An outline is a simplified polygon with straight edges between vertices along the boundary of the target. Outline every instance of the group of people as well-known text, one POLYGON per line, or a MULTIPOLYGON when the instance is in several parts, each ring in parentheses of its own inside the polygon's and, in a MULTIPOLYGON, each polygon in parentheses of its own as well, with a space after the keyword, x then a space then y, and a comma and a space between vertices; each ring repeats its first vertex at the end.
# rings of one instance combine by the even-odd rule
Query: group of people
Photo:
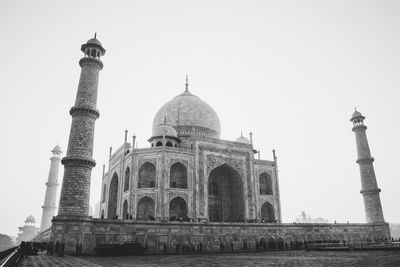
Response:
POLYGON ((37 255, 39 250, 43 249, 41 246, 41 244, 36 242, 26 242, 22 241, 20 245, 21 253, 22 257, 27 257, 30 255, 37 255))
POLYGON ((65 243, 56 241, 55 245, 53 242, 48 242, 47 245, 47 255, 56 255, 61 257, 64 256, 65 248, 65 243))
MULTIPOLYGON (((194 244, 190 242, 191 243, 185 243, 181 244, 177 243, 175 246, 175 251, 176 253, 185 252, 202 252, 203 250, 203 245, 201 242, 198 244, 194 244)), ((167 253, 167 247, 165 243, 163 243, 164 254, 165 253, 167 253)))

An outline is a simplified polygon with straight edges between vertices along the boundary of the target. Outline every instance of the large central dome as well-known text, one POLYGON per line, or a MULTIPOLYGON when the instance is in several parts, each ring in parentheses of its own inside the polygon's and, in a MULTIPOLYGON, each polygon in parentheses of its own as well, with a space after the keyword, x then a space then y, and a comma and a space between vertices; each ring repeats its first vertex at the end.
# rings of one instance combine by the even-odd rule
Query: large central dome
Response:
POLYGON ((179 137, 190 136, 203 136, 215 138, 220 138, 220 123, 217 115, 213 108, 196 96, 191 93, 186 89, 185 92, 175 97, 160 108, 153 121, 153 132, 157 125, 165 122, 175 128, 179 137))

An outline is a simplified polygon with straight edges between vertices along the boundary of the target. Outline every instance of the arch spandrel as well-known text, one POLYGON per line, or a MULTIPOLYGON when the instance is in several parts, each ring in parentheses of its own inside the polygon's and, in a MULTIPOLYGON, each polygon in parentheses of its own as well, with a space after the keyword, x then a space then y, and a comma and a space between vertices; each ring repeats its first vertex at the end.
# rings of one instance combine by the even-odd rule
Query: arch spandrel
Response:
POLYGON ((172 191, 174 192, 169 192, 168 195, 168 203, 173 200, 173 199, 177 197, 181 197, 183 199, 189 204, 189 198, 187 193, 182 192, 178 192, 172 191))
POLYGON ((169 161, 169 168, 171 168, 173 164, 174 165, 176 163, 180 163, 184 165, 188 170, 189 168, 189 164, 188 160, 184 159, 170 158, 169 161))
POLYGON ((233 158, 229 157, 225 157, 211 154, 212 155, 207 155, 207 178, 213 170, 220 166, 225 164, 236 170, 241 177, 242 181, 243 180, 245 176, 245 170, 243 162, 243 160, 233 158))
POLYGON ((157 158, 147 158, 143 159, 140 159, 138 160, 137 169, 141 169, 140 168, 143 164, 147 163, 147 162, 152 164, 157 167, 157 158))
POLYGON ((136 194, 136 203, 138 203, 142 198, 147 197, 151 198, 155 203, 156 201, 156 193, 148 192, 150 193, 140 193, 136 194))

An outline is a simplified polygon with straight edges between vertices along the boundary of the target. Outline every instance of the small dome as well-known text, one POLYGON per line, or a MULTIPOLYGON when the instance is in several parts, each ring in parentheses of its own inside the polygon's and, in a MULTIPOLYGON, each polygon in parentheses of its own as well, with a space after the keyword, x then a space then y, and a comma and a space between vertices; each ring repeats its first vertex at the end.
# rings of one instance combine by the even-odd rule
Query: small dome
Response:
POLYGON ((90 39, 89 39, 86 44, 95 44, 101 46, 102 46, 101 42, 95 37, 90 39))
POLYGON ((250 140, 247 138, 243 136, 241 136, 234 141, 247 144, 251 144, 250 140))
POLYGON ((31 215, 27 217, 25 221, 27 223, 32 223, 32 224, 36 223, 35 218, 31 215))
POLYGON ((171 137, 177 137, 177 133, 175 129, 173 127, 166 123, 163 123, 158 125, 154 127, 153 126, 153 131, 152 136, 154 137, 159 136, 163 136, 163 135, 171 137))
POLYGON ((352 115, 351 121, 355 120, 356 119, 365 119, 365 117, 358 111, 356 109, 352 115))
POLYGON ((61 149, 58 143, 53 149, 51 152, 59 154, 62 153, 61 149))

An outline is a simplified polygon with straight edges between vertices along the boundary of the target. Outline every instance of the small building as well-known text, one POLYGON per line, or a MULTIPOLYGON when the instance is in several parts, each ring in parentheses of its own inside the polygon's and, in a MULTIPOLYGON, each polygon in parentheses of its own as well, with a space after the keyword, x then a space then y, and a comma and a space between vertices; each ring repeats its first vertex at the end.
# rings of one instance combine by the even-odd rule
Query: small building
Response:
POLYGON ((19 230, 19 232, 17 238, 17 243, 20 243, 24 241, 29 241, 35 237, 38 233, 39 232, 39 228, 35 225, 36 223, 35 218, 31 215, 26 218, 24 226, 18 228, 19 230))

